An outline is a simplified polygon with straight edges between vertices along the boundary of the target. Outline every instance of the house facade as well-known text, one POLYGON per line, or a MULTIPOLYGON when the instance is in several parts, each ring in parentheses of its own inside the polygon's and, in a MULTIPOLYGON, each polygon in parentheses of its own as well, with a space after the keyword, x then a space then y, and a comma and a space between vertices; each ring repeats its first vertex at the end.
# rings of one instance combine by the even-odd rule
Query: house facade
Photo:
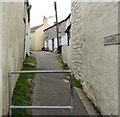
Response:
POLYGON ((44 36, 43 38, 44 33, 43 35, 44 31, 42 31, 49 27, 48 20, 46 17, 44 17, 43 22, 43 24, 38 26, 36 26, 32 28, 31 29, 31 45, 30 49, 36 51, 42 50, 42 49, 44 46, 44 36))
POLYGON ((119 2, 101 2, 98 0, 95 1, 97 2, 74 2, 74 0, 72 0, 72 11, 71 30, 72 52, 72 68, 77 79, 81 79, 83 83, 83 88, 88 97, 89 97, 101 113, 101 114, 106 115, 118 115, 118 64, 118 60, 119 34, 119 30, 120 28, 118 24, 119 17, 118 12, 120 4, 119 2))
MULTIPOLYGON (((58 47, 57 40, 57 35, 56 28, 57 24, 54 24, 54 25, 44 30, 44 45, 45 49, 47 49, 51 51, 56 51, 58 47)), ((69 15, 66 19, 58 23, 58 28, 59 32, 58 30, 59 42, 59 46, 61 49, 62 51, 62 46, 65 45, 69 44, 68 43, 67 36, 66 32, 65 34, 67 20, 68 20, 70 16, 69 15)))
MULTIPOLYGON (((28 10, 29 5, 28 1, 21 0, 21 2, 0 2, 0 26, 1 24, 0 31, 0 116, 9 114, 8 113, 8 103, 9 99, 8 94, 8 72, 17 70, 15 71, 21 70, 25 56, 25 36, 27 24, 29 23, 28 21, 29 17, 28 10), (12 16, 11 14, 12 12, 12 16)), ((12 82, 12 89, 14 89, 17 79, 18 75, 13 75, 12 82)))

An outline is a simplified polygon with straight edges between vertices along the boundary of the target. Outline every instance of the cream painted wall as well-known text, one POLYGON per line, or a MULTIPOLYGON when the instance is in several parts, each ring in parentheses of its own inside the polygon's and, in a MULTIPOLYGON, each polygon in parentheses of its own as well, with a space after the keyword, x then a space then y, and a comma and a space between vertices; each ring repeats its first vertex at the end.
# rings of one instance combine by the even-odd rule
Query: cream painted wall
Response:
MULTIPOLYGON (((24 37, 25 25, 23 21, 24 14, 24 0, 23 1, 23 2, 3 2, 2 5, 2 44, 1 42, 0 44, 1 45, 0 48, 2 47, 2 49, 0 49, 0 51, 3 50, 0 52, 0 56, 2 56, 2 59, 0 62, 0 64, 3 63, 0 66, 0 71, 2 68, 2 73, 0 73, 0 84, 2 79, 2 85, 1 84, 0 87, 2 86, 2 94, 2 96, 0 92, 0 109, 2 108, 2 112, 0 111, 0 112, 3 115, 7 115, 8 109, 8 72, 14 70, 19 70, 22 68, 24 56, 24 37), (2 101, 4 103, 1 103, 1 99, 2 101), (1 54, 2 52, 2 55, 1 54)), ((12 81, 13 83, 12 88, 16 87, 15 86, 16 80, 17 82, 17 76, 19 75, 14 75, 12 81)), ((0 37, 0 43, 1 41, 1 39, 0 37)), ((1 87, 0 89, 1 91, 1 87)))
POLYGON ((35 46, 35 33, 31 33, 31 37, 30 44, 30 50, 34 50, 35 46))
POLYGON ((41 50, 43 46, 42 47, 43 43, 43 28, 41 26, 40 28, 36 30, 35 35, 35 50, 41 50))
POLYGON ((43 34, 45 29, 49 27, 48 21, 45 17, 45 19, 43 19, 43 25, 37 29, 34 33, 31 33, 32 37, 30 38, 32 39, 31 42, 31 50, 35 50, 36 51, 41 50, 44 46, 44 34, 43 34))
POLYGON ((36 38, 35 44, 36 42, 35 50, 41 50, 44 46, 44 36, 43 32, 44 34, 43 30, 44 30, 50 26, 47 24, 45 24, 37 30, 36 31, 36 36, 35 40, 36 38))
POLYGON ((1 68, 2 64, 2 3, 0 1, 0 117, 2 116, 2 104, 3 106, 2 101, 2 66, 1 68))
POLYGON ((118 113, 118 45, 114 45, 104 46, 104 37, 116 34, 118 34, 118 3, 112 2, 88 2, 84 3, 78 2, 72 2, 72 33, 72 38, 71 36, 72 42, 73 51, 72 54, 72 68, 74 72, 77 79, 81 79, 83 82, 83 88, 87 95, 93 102, 101 113, 105 115, 112 115, 110 114, 117 115, 118 113))

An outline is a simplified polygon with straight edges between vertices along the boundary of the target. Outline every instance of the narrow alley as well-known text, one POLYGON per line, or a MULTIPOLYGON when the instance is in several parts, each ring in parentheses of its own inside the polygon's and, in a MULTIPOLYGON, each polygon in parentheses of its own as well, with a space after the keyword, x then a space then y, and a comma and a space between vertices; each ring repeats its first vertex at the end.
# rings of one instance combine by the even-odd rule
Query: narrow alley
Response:
MULTIPOLYGON (((70 100, 69 87, 69 83, 65 83, 64 81, 66 77, 65 74, 51 73, 53 74, 45 73, 43 74, 37 74, 33 81, 33 88, 32 101, 33 101, 32 105, 35 106, 56 106, 60 105, 61 106, 70 105, 70 100)), ((73 111, 71 114, 71 110, 67 109, 33 109, 32 112, 33 115, 72 115, 88 115, 88 114, 84 106, 78 96, 75 90, 74 91, 74 106, 73 111)), ((44 52, 40 51, 42 52, 33 52, 33 54, 37 60, 38 61, 37 68, 40 70, 61 70, 61 65, 56 58, 55 54, 50 52, 44 52)))
POLYGON ((94 117, 113 116, 117 117, 120 116, 119 91, 119 71, 120 67, 119 65, 120 29, 120 0, 0 0, 0 117, 9 116, 36 116, 51 115, 56 117, 60 115, 65 116, 76 117, 78 114, 78 117, 89 116, 94 117))

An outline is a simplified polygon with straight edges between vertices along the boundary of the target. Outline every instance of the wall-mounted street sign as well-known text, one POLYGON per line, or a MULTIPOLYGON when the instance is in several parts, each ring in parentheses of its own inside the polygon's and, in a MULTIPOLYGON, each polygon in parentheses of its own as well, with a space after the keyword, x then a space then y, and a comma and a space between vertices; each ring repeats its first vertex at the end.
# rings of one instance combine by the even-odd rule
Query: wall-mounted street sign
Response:
POLYGON ((104 38, 104 44, 105 46, 110 45, 116 45, 120 44, 120 33, 118 34, 105 37, 104 38))

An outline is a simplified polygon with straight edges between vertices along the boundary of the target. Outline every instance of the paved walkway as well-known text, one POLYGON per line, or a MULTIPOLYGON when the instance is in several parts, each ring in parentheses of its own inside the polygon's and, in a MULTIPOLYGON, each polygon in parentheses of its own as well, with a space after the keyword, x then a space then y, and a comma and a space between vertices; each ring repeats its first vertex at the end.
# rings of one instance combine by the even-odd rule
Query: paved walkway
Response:
MULTIPOLYGON (((69 83, 64 83, 65 75, 66 74, 61 74, 53 73, 51 74, 45 73, 43 74, 36 74, 36 76, 33 80, 33 84, 32 105, 35 106, 55 106, 68 105, 70 104, 69 83)), ((75 90, 74 91, 74 106, 72 114, 71 111, 67 109, 32 109, 32 114, 35 115, 71 115, 69 114, 76 115, 88 115, 87 111, 86 110, 78 96, 75 90)), ((37 64, 37 68, 41 70, 60 70, 61 68, 61 64, 57 61, 54 53, 46 52, 33 52, 34 55, 38 62, 37 64)))

